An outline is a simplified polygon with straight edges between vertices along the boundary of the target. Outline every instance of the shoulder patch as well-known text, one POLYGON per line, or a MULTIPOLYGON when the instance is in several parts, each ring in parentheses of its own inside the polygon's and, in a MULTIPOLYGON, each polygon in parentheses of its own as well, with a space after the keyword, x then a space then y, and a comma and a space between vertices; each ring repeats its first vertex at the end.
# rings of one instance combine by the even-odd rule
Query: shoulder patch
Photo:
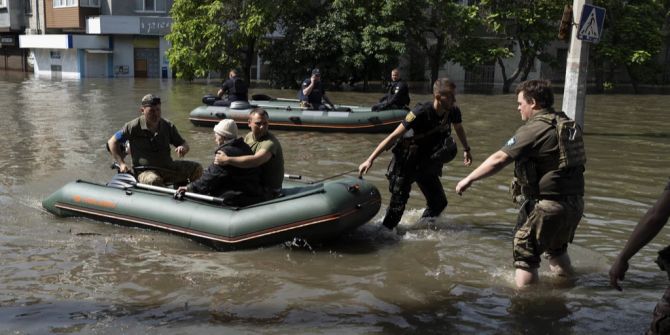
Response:
POLYGON ((406 115, 405 120, 407 122, 411 122, 416 119, 416 115, 412 112, 411 111, 406 115))
POLYGON ((507 141, 505 145, 507 146, 511 146, 515 144, 516 142, 516 141, 515 137, 513 137, 511 138, 507 141))

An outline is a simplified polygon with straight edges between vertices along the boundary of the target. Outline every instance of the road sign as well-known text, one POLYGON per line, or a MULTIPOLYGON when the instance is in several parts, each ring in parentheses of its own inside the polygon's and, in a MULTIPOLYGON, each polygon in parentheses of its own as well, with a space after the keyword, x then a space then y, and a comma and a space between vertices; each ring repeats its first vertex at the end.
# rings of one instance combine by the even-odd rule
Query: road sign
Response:
POLYGON ((595 6, 588 4, 584 4, 581 15, 577 38, 587 42, 598 43, 602 35, 605 16, 605 8, 595 6))

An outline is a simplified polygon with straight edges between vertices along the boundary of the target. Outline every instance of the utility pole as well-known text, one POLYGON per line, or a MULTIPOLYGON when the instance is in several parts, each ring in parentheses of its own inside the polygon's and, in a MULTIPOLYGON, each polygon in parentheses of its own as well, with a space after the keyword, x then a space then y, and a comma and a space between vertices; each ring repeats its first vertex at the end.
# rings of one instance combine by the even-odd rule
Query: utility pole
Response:
MULTIPOLYGON (((576 37, 581 27, 573 25, 570 42, 570 46, 567 57, 562 109, 569 117, 577 122, 583 129, 584 125, 584 117, 586 93, 589 45, 576 37)), ((590 3, 590 0, 573 0, 573 20, 579 20, 585 3, 590 3)))

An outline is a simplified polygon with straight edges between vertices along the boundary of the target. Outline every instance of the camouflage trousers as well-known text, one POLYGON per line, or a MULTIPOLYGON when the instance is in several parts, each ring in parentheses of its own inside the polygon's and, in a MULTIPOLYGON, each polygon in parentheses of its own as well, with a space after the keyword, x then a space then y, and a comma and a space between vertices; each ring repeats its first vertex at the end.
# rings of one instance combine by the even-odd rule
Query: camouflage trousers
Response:
POLYGON ((524 203, 520 209, 514 234, 513 253, 515 268, 528 269, 538 268, 540 263, 540 256, 544 253, 548 259, 560 256, 567 252, 568 243, 572 242, 575 231, 581 219, 584 209, 584 204, 582 196, 566 196, 553 200, 546 199, 530 200, 524 203))
POLYGON ((180 160, 176 161, 173 161, 171 165, 164 170, 147 170, 143 171, 137 176, 138 182, 145 184, 159 186, 164 186, 167 184, 172 184, 180 186, 196 180, 202 176, 203 172, 202 166, 196 162, 184 160, 180 160))
POLYGON ((668 287, 665 292, 661 300, 657 304, 653 312, 653 318, 650 327, 647 332, 646 335, 670 334, 670 287, 668 287))

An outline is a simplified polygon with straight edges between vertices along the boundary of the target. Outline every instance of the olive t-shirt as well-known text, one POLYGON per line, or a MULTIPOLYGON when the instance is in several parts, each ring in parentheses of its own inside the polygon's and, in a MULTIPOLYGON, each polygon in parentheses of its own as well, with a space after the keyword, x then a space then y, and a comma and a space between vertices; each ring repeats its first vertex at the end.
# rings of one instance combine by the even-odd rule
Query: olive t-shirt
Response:
POLYGON ((258 139, 256 139, 251 131, 245 137, 244 141, 249 145, 254 153, 258 152, 259 150, 264 149, 272 154, 272 158, 264 164, 260 166, 261 170, 261 179, 263 185, 273 191, 281 190, 284 176, 284 164, 283 153, 281 145, 275 136, 269 133, 258 139))
POLYGON ((524 159, 531 159, 535 164, 535 171, 539 179, 539 195, 583 195, 584 189, 583 166, 565 169, 558 169, 560 154, 557 133, 555 127, 539 118, 540 115, 552 113, 545 109, 536 114, 517 130, 513 137, 508 140, 501 150, 514 159, 517 165, 524 159))

